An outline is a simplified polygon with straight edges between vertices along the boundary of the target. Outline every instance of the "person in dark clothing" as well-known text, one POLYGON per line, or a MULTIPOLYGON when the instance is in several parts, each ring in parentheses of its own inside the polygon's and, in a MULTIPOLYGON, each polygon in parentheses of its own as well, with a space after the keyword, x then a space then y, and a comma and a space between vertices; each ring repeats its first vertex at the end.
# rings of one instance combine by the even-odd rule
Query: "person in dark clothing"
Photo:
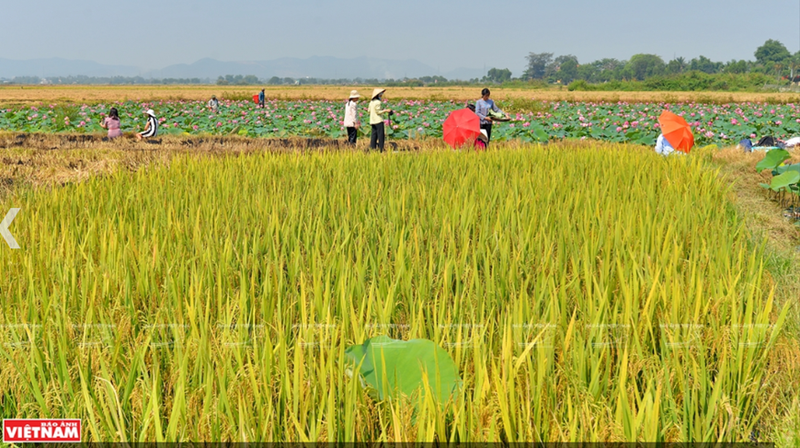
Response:
POLYGON ((490 91, 488 88, 484 88, 481 93, 482 98, 477 101, 475 105, 475 113, 480 117, 480 128, 486 131, 486 145, 488 146, 489 141, 491 140, 492 124, 492 118, 487 114, 491 111, 502 113, 492 100, 490 98, 490 91))
POLYGON ((369 105, 370 120, 372 135, 371 133, 370 149, 374 149, 378 148, 382 152, 384 151, 385 137, 385 130, 384 115, 392 115, 392 109, 382 109, 382 99, 385 89, 380 89, 376 88, 373 92, 371 101, 369 105))

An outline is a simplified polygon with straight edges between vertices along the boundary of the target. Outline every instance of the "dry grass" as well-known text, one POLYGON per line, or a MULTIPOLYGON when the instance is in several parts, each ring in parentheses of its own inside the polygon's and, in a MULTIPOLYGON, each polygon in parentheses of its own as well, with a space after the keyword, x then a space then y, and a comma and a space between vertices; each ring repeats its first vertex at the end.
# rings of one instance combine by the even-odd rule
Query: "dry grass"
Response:
MULTIPOLYGON (((263 139, 225 136, 162 136, 150 142, 137 141, 131 137, 103 142, 103 135, 83 134, 46 134, 0 133, 0 197, 15 188, 23 186, 54 186, 86 180, 93 176, 108 174, 120 169, 135 170, 151 164, 169 162, 177 154, 195 154, 199 156, 235 156, 257 152, 318 151, 354 151, 343 140, 299 138, 263 139)), ((427 149, 444 149, 445 145, 441 140, 412 141, 408 140, 387 142, 387 151, 417 151, 424 144, 427 149)), ((355 151, 367 151, 369 142, 365 139, 359 139, 355 151)))
MULTIPOLYGON (((737 148, 724 148, 712 154, 711 158, 721 169, 722 180, 730 183, 731 198, 745 221, 754 241, 766 239, 767 249, 766 267, 774 279, 776 287, 776 296, 781 303, 790 303, 792 307, 786 328, 790 343, 794 348, 786 351, 784 368, 797 371, 800 367, 797 344, 800 339, 800 253, 797 249, 800 242, 800 232, 794 222, 784 216, 782 206, 770 192, 760 187, 759 183, 768 183, 772 175, 766 171, 758 173, 754 166, 764 157, 765 152, 745 153, 737 148)), ((800 404, 796 396, 785 396, 780 399, 788 410, 784 420, 776 425, 778 434, 776 438, 779 446, 796 446, 800 439, 800 404)), ((800 163, 800 153, 794 152, 787 163, 800 163)), ((800 377, 796 377, 792 390, 800 390, 800 377)))
MULTIPOLYGON (((90 103, 131 100, 140 101, 167 100, 207 100, 211 95, 249 98, 253 94, 257 93, 261 86, 219 86, 213 85, 169 86, 140 85, 134 86, 92 86, 71 85, 67 86, 0 86, 0 106, 41 103, 63 103, 67 102, 90 103)), ((569 92, 564 88, 538 89, 507 89, 493 88, 493 97, 498 100, 519 99, 546 101, 572 101, 649 102, 653 101, 719 103, 756 101, 778 103, 797 102, 800 98, 797 94, 787 93, 707 92, 569 92)), ((450 100, 462 101, 478 99, 480 87, 420 87, 388 88, 387 99, 450 100)), ((267 98, 283 100, 343 100, 349 93, 351 86, 265 86, 267 98)), ((361 86, 357 88, 363 93, 371 92, 373 86, 361 86)))
MULTIPOLYGON (((772 242, 784 245, 788 242, 797 242, 800 237, 797 227, 791 222, 783 217, 782 212, 777 202, 770 201, 771 193, 759 187, 759 183, 768 183, 772 175, 767 171, 758 173, 755 168, 756 163, 762 159, 766 152, 758 152, 746 153, 735 148, 725 148, 713 154, 713 160, 721 165, 727 180, 731 183, 732 193, 736 199, 736 203, 754 218, 750 229, 762 234, 772 242)), ((800 163, 800 154, 794 153, 788 163, 800 163)))

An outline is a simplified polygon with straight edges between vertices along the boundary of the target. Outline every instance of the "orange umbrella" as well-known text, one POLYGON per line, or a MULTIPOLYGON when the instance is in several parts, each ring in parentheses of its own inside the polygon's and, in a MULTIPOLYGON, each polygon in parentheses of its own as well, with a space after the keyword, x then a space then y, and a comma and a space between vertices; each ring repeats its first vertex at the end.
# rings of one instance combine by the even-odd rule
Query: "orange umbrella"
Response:
POLYGON ((689 153, 690 149, 694 146, 694 138, 689 125, 683 118, 669 111, 664 110, 659 118, 659 122, 663 136, 674 149, 682 152, 689 153))
POLYGON ((480 120, 478 116, 469 109, 464 108, 454 111, 449 115, 443 124, 443 140, 455 149, 467 143, 472 143, 480 133, 480 120))

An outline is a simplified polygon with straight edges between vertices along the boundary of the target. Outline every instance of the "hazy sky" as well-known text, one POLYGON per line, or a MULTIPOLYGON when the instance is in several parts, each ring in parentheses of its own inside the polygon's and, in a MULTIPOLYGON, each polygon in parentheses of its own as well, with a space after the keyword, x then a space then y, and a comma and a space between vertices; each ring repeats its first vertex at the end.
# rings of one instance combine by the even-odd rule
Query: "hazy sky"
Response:
POLYGON ((79 0, 0 0, 0 58, 25 59, 56 57, 86 60, 151 69, 177 63, 190 63, 205 57, 232 61, 319 56, 351 57, 370 56, 391 59, 416 59, 444 72, 459 67, 510 68, 516 77, 523 68, 528 51, 576 55, 582 63, 609 56, 624 60, 637 53, 655 53, 668 60, 675 55, 690 58, 703 54, 713 60, 752 59, 755 49, 770 37, 782 41, 793 53, 800 49, 800 0, 434 0, 143 0, 101 1, 79 0))

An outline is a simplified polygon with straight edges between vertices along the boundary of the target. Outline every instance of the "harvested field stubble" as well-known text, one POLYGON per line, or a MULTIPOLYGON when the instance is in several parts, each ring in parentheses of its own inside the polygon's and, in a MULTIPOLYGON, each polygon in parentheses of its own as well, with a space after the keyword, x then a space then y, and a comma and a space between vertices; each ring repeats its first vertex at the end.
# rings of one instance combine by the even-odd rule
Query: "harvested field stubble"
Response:
MULTIPOLYGON (((152 164, 158 165, 165 164, 180 154, 199 156, 233 156, 264 152, 318 152, 367 151, 367 142, 361 141, 354 149, 340 140, 299 138, 265 139, 239 137, 201 136, 185 137, 167 136, 140 142, 132 138, 122 138, 109 141, 100 135, 86 134, 46 134, 0 133, 0 197, 7 195, 15 189, 42 186, 54 186, 83 181, 95 176, 111 174, 119 170, 135 171, 152 164)), ((418 151, 422 147, 419 141, 386 142, 388 151, 418 151)), ((428 149, 443 148, 443 142, 427 142, 424 146, 428 149)))
POLYGON ((504 149, 482 153, 423 151, 413 154, 366 154, 354 151, 277 154, 261 150, 237 157, 195 157, 185 149, 166 166, 133 172, 122 170, 61 188, 15 190, 2 204, 23 208, 13 227, 22 250, 0 252, 1 278, 0 355, 15 367, 0 374, 0 390, 15 401, 0 401, 0 411, 20 417, 67 415, 84 418, 85 440, 156 440, 341 441, 364 440, 556 441, 560 440, 741 441, 757 433, 771 439, 797 388, 798 346, 781 332, 789 307, 774 304, 772 278, 764 269, 763 247, 753 247, 718 175, 698 157, 664 159, 634 146, 588 144, 504 149), (428 338, 450 349, 465 383, 455 402, 441 408, 422 401, 412 419, 409 403, 375 403, 348 372, 343 349, 392 326, 406 327, 405 338, 428 338))

